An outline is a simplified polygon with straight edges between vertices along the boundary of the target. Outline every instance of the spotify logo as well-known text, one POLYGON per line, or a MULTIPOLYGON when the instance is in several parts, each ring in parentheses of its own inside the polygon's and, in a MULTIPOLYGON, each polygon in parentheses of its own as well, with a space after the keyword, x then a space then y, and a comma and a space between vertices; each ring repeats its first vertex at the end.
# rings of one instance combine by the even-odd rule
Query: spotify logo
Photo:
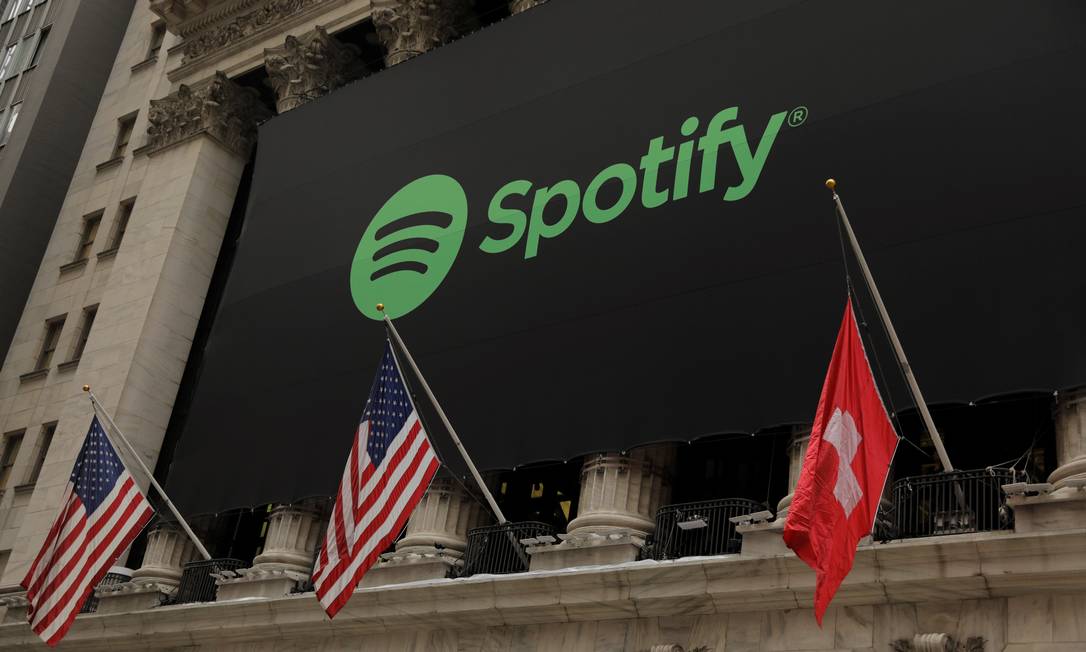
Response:
MULTIPOLYGON (((478 250, 489 255, 513 252, 528 261, 557 246, 555 242, 580 216, 595 228, 621 218, 632 205, 649 211, 697 194, 715 193, 724 203, 746 199, 758 183, 782 127, 796 128, 807 122, 808 110, 805 106, 774 113, 750 128, 740 119, 739 108, 732 106, 707 116, 689 116, 670 133, 650 139, 643 155, 632 161, 619 161, 602 168, 591 180, 557 179, 543 185, 520 177, 497 188, 490 197, 478 250), (730 183, 722 188, 717 176, 723 169, 730 183), (615 191, 603 200, 605 186, 615 191), (553 201, 552 218, 544 218, 553 201)), ((418 178, 400 189, 386 202, 368 226, 357 249, 351 270, 351 293, 357 308, 369 318, 381 320, 375 304, 383 303, 391 319, 407 314, 427 300, 446 276, 460 250, 467 221, 468 201, 461 184, 450 176, 437 174, 418 178)))
POLYGON ((467 220, 467 198, 459 182, 447 175, 429 175, 410 182, 390 197, 373 218, 363 235, 354 256, 350 274, 351 293, 356 307, 366 316, 376 320, 383 319, 375 305, 380 302, 386 303, 386 312, 392 319, 407 314, 420 305, 437 289, 449 271, 460 249, 467 220))

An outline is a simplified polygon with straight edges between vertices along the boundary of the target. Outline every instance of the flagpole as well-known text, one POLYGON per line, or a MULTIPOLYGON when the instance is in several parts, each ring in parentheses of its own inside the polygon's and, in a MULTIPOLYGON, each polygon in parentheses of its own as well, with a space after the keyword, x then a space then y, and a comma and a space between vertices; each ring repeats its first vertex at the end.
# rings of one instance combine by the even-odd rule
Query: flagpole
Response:
POLYGON ((104 417, 113 431, 123 443, 137 463, 166 504, 185 532, 192 541, 204 560, 211 560, 211 556, 172 502, 164 490, 154 477, 136 450, 127 439, 91 390, 89 385, 83 385, 83 391, 88 393, 94 411, 104 417))
POLYGON ((836 183, 835 179, 826 179, 825 186, 831 190, 837 213, 843 224, 852 249, 858 261, 868 287, 874 300, 882 322, 885 327, 894 349, 897 360, 904 374, 911 393, 919 410, 928 433, 936 449, 944 470, 949 472, 954 470, 941 438, 906 357, 901 343, 894 328, 875 282, 846 213, 842 202, 835 190, 836 183))
POLYGON ((384 311, 384 304, 377 304, 377 309, 381 312, 385 323, 399 348, 404 354, 406 359, 415 375, 419 380, 429 400, 436 410, 440 419, 469 468, 469 469, 500 524, 504 525, 507 521, 481 476, 445 413, 400 336, 392 321, 384 311))

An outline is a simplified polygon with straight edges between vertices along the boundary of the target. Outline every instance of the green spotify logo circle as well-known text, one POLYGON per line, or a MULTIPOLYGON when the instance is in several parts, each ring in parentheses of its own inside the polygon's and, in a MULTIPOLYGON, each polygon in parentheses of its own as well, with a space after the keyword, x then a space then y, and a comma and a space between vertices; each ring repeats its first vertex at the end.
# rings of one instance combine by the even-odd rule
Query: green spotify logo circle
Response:
POLYGON ((460 183, 446 175, 429 175, 410 182, 390 197, 377 213, 363 234, 352 263, 350 274, 351 295, 357 308, 367 317, 380 321, 383 314, 376 309, 376 303, 383 303, 389 318, 397 318, 410 312, 427 300, 447 275, 461 247, 468 214, 467 197, 460 183))

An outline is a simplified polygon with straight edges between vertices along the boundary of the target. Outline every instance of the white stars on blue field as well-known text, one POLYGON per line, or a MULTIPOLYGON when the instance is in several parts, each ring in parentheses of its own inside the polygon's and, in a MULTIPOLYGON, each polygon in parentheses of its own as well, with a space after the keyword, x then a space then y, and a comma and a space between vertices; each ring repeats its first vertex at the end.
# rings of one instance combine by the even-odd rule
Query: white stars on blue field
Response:
POLYGON ((124 466, 110 443, 97 417, 95 417, 76 462, 70 479, 88 514, 93 513, 114 487, 119 476, 124 470, 124 466))
POLYGON ((367 439, 367 449, 371 462, 375 466, 379 466, 384 458, 391 442, 403 427, 413 408, 394 357, 390 342, 386 340, 386 345, 379 372, 372 387, 361 421, 370 421, 369 435, 367 439))

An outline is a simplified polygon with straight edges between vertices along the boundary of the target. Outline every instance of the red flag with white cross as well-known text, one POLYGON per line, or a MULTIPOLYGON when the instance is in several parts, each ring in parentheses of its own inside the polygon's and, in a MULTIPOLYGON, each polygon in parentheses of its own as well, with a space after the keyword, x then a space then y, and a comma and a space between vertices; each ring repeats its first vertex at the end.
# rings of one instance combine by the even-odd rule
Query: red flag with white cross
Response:
POLYGON ((846 309, 816 412, 808 449, 787 518, 783 534, 785 544, 818 573, 814 602, 815 616, 820 625, 825 611, 840 585, 851 570, 858 542, 871 531, 898 438, 877 390, 849 301, 846 309))

